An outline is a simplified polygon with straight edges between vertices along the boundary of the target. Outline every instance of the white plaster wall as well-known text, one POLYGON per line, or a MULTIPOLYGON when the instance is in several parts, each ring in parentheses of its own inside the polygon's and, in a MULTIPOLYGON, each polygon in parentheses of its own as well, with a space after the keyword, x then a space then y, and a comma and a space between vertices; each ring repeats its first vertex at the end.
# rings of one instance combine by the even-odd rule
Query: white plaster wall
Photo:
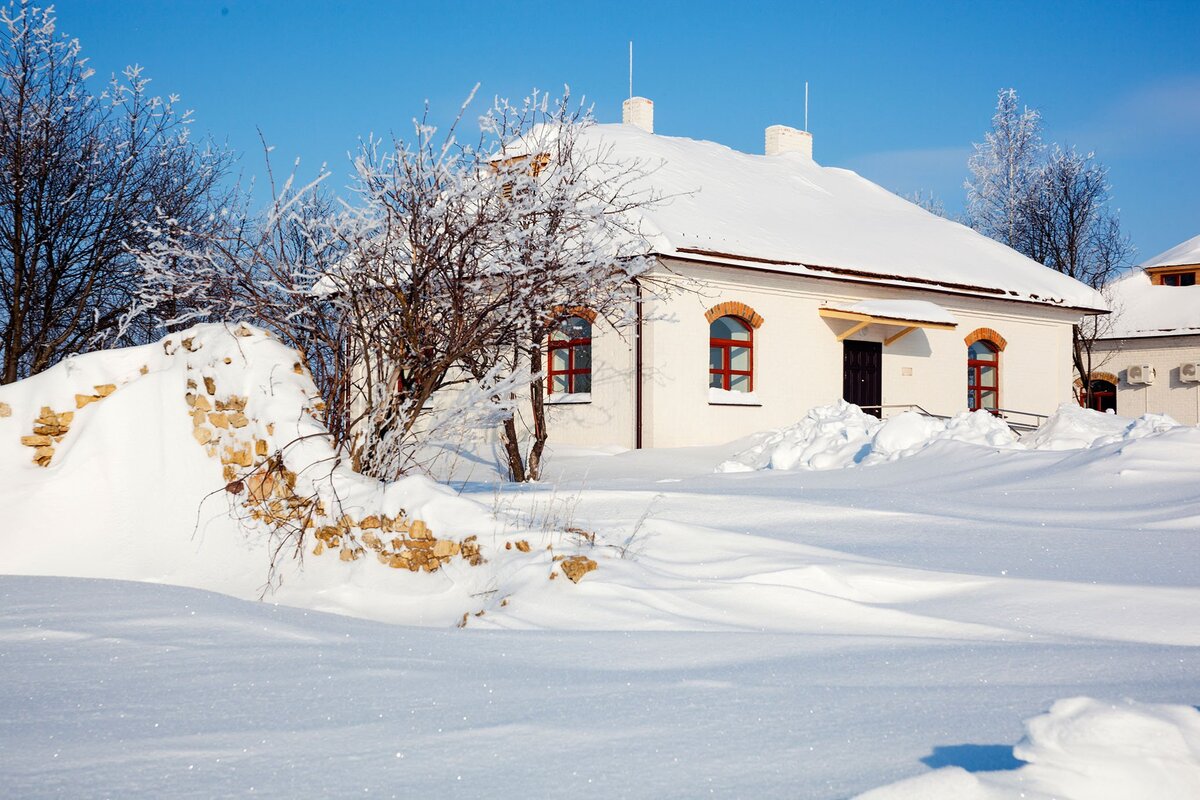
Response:
POLYGON ((1095 351, 1104 355, 1094 370, 1115 373, 1120 379, 1117 388, 1117 411, 1119 415, 1132 417, 1147 413, 1166 413, 1181 423, 1193 425, 1200 424, 1200 384, 1183 382, 1179 375, 1179 365, 1185 361, 1200 362, 1200 336, 1176 336, 1110 340, 1098 342, 1095 351), (1151 386, 1133 385, 1126 382, 1126 372, 1129 365, 1149 364, 1156 369, 1156 381, 1151 386))
POLYGON ((547 419, 550 443, 590 446, 613 445, 629 448, 635 447, 634 356, 635 331, 632 325, 617 329, 598 317, 593 326, 592 351, 592 381, 591 402, 584 404, 547 404, 547 419))
MULTIPOLYGON (((842 347, 835 335, 853 323, 819 317, 818 309, 824 302, 884 298, 925 299, 948 308, 960 321, 954 331, 917 330, 883 351, 883 404, 917 404, 936 414, 953 414, 966 408, 966 335, 978 327, 993 327, 1008 340, 1001 358, 1001 404, 1006 408, 1048 414, 1071 397, 1070 339, 1074 313, 1027 304, 895 288, 879 287, 668 260, 666 267, 698 280, 700 292, 685 291, 651 305, 654 315, 668 318, 647 323, 645 342, 645 446, 661 447, 714 444, 795 422, 810 408, 842 397, 842 347), (708 308, 725 301, 744 302, 764 317, 764 323, 755 333, 755 391, 761 406, 710 406, 707 392, 708 308)), ((854 337, 879 342, 899 329, 871 326, 854 337)))

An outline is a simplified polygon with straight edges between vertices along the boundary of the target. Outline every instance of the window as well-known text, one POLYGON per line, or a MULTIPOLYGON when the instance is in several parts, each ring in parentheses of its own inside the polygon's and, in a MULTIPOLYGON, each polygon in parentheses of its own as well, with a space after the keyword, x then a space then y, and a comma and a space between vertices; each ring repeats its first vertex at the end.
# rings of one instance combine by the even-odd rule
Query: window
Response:
POLYGON ((550 394, 580 394, 591 393, 591 322, 579 316, 570 316, 551 332, 548 347, 548 390, 550 394))
POLYGON ((978 340, 969 346, 968 355, 968 410, 986 409, 994 411, 999 408, 999 347, 987 340, 978 340))
POLYGON ((717 318, 710 323, 710 376, 709 387, 719 389, 744 393, 753 391, 753 353, 752 328, 748 323, 737 317, 728 315, 717 318))
POLYGON ((1163 275, 1161 279, 1162 285, 1169 286, 1192 286, 1196 284, 1196 272, 1180 273, 1163 275))
POLYGON ((1088 390, 1082 392, 1081 405, 1094 410, 1104 412, 1111 410, 1115 412, 1116 408, 1116 387, 1114 383, 1107 380, 1093 379, 1088 390))

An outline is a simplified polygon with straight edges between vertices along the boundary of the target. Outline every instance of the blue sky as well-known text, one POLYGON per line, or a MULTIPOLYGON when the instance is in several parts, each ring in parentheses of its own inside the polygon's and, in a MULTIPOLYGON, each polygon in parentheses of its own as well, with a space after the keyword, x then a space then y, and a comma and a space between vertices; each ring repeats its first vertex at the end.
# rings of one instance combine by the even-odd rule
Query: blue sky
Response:
POLYGON ((803 123, 804 80, 810 83, 810 123, 818 162, 853 169, 894 191, 934 191, 952 212, 961 209, 966 158, 989 124, 997 89, 1012 86, 1045 116, 1047 138, 1092 150, 1110 167, 1115 203, 1142 259, 1200 232, 1200 2, 805 3, 627 2, 259 2, 244 0, 173 2, 57 2, 60 29, 77 37, 101 75, 139 62, 160 92, 177 92, 196 113, 197 127, 243 152, 242 169, 248 176, 262 172, 257 129, 276 147, 277 169, 298 156, 308 171, 327 161, 340 179, 348 170, 347 153, 367 134, 405 133, 427 99, 436 118, 448 119, 477 81, 482 95, 523 96, 532 86, 556 90, 565 83, 592 100, 601 121, 617 121, 627 89, 627 41, 635 40, 635 91, 656 101, 656 132, 713 140, 744 151, 761 152, 765 125, 803 123))

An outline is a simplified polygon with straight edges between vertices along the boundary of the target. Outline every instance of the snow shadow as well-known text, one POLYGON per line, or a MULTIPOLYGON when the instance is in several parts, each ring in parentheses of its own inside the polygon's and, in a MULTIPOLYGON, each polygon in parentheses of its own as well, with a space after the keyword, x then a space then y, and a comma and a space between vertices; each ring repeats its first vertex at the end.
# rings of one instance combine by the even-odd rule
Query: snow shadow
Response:
POLYGON ((1017 769, 1027 763, 1015 757, 1012 745, 988 744, 961 744, 955 745, 935 746, 929 755, 919 760, 933 769, 955 765, 969 772, 998 771, 1005 771, 1017 769))

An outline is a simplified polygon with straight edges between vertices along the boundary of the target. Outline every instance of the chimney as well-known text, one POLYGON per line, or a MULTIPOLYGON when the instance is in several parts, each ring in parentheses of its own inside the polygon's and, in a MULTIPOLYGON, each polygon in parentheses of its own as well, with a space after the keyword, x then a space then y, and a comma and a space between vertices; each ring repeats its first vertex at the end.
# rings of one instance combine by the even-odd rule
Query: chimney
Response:
POLYGON ((808 159, 812 160, 812 137, 811 133, 783 125, 773 125, 766 128, 765 133, 765 153, 769 156, 785 153, 797 153, 808 159))
POLYGON ((654 105, 652 100, 646 98, 635 96, 624 101, 622 108, 622 123, 633 125, 649 133, 653 133, 653 127, 654 105))

